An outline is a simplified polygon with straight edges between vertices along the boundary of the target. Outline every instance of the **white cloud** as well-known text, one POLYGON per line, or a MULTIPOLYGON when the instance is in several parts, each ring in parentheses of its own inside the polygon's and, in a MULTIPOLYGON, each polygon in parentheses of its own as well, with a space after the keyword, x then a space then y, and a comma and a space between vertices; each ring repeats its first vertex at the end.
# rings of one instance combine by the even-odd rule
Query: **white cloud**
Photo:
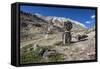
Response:
POLYGON ((93 15, 92 14, 91 19, 94 19, 95 17, 95 15, 93 15))
POLYGON ((91 18, 92 19, 85 22, 86 24, 90 24, 94 22, 95 15, 92 15, 91 18))
POLYGON ((87 21, 84 23, 89 24, 91 23, 91 21, 87 21))
POLYGON ((87 21, 84 23, 89 24, 96 22, 93 20, 89 20, 91 21, 87 21))

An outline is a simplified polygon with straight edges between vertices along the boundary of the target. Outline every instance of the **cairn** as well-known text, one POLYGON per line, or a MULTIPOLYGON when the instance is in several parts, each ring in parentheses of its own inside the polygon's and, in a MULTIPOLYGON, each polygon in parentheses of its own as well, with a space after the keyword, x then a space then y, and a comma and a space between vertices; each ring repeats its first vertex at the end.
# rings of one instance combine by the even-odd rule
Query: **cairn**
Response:
POLYGON ((73 26, 71 22, 70 21, 66 21, 65 23, 64 21, 64 28, 65 30, 62 36, 62 40, 64 45, 67 43, 71 43, 72 35, 71 34, 71 30, 73 26))

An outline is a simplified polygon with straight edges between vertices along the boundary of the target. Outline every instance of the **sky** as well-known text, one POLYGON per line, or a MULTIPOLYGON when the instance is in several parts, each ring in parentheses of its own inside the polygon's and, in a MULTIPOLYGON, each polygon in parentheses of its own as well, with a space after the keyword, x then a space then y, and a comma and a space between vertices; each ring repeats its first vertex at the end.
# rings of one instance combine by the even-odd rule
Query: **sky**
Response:
POLYGON ((43 7, 39 6, 31 6, 21 5, 20 7, 20 11, 26 12, 34 14, 34 13, 38 13, 45 16, 55 16, 69 18, 77 21, 82 23, 83 24, 88 28, 90 28, 94 26, 95 24, 95 14, 97 12, 93 9, 83 9, 69 8, 64 8, 50 7, 45 7, 41 6, 43 7))

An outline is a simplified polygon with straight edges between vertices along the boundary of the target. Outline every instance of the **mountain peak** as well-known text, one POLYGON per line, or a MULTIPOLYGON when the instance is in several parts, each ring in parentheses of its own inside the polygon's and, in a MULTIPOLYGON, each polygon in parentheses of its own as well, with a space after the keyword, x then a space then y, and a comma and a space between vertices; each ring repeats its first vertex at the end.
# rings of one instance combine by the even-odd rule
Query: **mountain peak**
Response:
POLYGON ((61 23, 62 23, 68 20, 68 21, 72 21, 71 22, 81 26, 85 28, 87 28, 85 25, 77 21, 73 20, 69 18, 62 17, 52 16, 44 16, 40 14, 36 13, 35 14, 36 16, 48 22, 51 22, 51 19, 53 23, 58 23, 56 22, 61 23))

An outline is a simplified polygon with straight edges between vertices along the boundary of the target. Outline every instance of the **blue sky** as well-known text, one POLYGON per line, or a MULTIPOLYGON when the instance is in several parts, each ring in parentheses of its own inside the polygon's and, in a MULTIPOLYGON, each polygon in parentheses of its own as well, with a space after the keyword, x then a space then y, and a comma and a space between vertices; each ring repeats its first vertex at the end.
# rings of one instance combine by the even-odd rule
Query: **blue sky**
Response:
POLYGON ((95 25, 95 13, 96 11, 92 9, 82 9, 68 8, 63 8, 49 7, 33 6, 28 6, 22 5, 21 7, 20 5, 20 10, 25 12, 32 13, 32 14, 37 13, 41 14, 45 16, 53 16, 64 17, 72 19, 78 21, 82 23, 88 28, 89 28, 95 25))

